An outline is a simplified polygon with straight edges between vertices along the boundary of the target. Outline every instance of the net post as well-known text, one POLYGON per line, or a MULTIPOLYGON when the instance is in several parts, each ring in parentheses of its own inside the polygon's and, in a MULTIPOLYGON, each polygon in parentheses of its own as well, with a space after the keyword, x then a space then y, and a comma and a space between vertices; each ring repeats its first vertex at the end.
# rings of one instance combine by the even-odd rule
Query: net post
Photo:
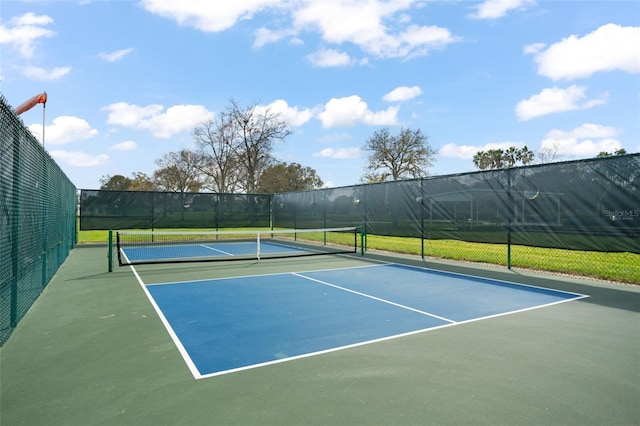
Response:
POLYGON ((257 252, 256 254, 258 262, 260 259, 260 232, 257 232, 257 240, 256 238, 257 245, 256 243, 257 249, 256 248, 257 252))
POLYGON ((366 230, 364 226, 362 226, 361 228, 360 226, 360 230, 361 250, 361 255, 364 256, 366 248, 365 246, 366 244, 366 230))
POLYGON ((108 272, 113 272, 113 231, 109 229, 108 234, 108 272))

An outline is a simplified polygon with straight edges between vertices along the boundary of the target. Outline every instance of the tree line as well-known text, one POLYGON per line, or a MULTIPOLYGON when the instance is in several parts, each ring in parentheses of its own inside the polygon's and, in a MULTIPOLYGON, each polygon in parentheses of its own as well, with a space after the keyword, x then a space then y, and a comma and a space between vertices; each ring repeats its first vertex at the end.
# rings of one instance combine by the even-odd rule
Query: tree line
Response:
MULTIPOLYGON (((167 153, 155 161, 158 168, 151 176, 136 171, 130 177, 105 175, 100 179, 101 189, 122 190, 157 190, 175 192, 191 192, 208 191, 220 193, 270 193, 317 189, 323 186, 323 182, 315 170, 297 163, 279 162, 272 154, 274 143, 284 141, 291 133, 288 123, 277 113, 268 108, 260 109, 256 103, 243 107, 232 99, 226 109, 215 118, 196 127, 192 134, 196 148, 167 153)), ((363 149, 368 152, 368 161, 362 181, 367 183, 427 176, 435 154, 428 144, 428 138, 420 130, 400 129, 399 135, 392 135, 388 127, 375 132, 365 143, 363 149)))
POLYGON ((196 148, 167 153, 155 161, 158 168, 151 176, 138 172, 132 174, 131 179, 121 175, 105 176, 101 179, 101 189, 128 190, 158 190, 174 192, 191 192, 208 191, 220 193, 269 193, 320 188, 324 184, 314 169, 295 163, 279 162, 272 154, 274 143, 283 140, 291 134, 288 124, 276 113, 269 109, 259 110, 256 103, 242 108, 235 100, 231 100, 227 108, 214 119, 208 121, 195 128, 192 134, 196 148))
MULTIPOLYGON (((272 154, 274 144, 287 138, 292 132, 287 122, 277 113, 268 108, 259 108, 256 103, 243 107, 231 98, 228 107, 213 119, 203 123, 195 128, 192 134, 196 148, 167 153, 155 161, 158 168, 151 176, 135 171, 130 178, 120 175, 101 177, 101 189, 124 190, 157 190, 173 192, 192 192, 207 191, 219 193, 272 193, 320 189, 324 184, 315 170, 297 163, 280 162, 272 154)), ((435 152, 429 144, 428 137, 419 129, 401 128, 398 134, 393 134, 387 127, 374 132, 364 143, 363 149, 367 154, 367 161, 361 180, 363 184, 428 176, 435 157, 435 152)), ((535 154, 525 146, 519 149, 513 146, 506 149, 494 149, 477 152, 473 158, 473 165, 481 170, 503 168, 531 164, 535 158, 535 154)), ((613 154, 602 152, 597 156, 622 155, 627 153, 622 148, 613 154)), ((541 161, 551 160, 552 153, 540 153, 541 161)))

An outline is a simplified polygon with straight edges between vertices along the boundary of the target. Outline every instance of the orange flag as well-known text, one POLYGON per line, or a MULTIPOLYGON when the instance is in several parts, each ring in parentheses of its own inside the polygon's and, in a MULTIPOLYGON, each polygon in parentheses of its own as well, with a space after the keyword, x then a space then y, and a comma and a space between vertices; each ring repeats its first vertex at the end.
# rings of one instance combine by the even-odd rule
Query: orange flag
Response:
POLYGON ((38 104, 45 104, 46 107, 47 96, 46 91, 42 93, 34 96, 19 106, 15 110, 16 114, 19 115, 29 110, 38 104))

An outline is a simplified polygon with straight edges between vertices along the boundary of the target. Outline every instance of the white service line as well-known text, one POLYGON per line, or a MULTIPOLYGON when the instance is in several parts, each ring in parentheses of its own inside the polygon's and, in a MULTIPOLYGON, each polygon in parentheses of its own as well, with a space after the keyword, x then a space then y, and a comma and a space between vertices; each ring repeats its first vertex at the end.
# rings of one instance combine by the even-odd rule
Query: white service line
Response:
POLYGON ((328 286, 345 291, 365 297, 411 311, 427 316, 431 317, 453 324, 458 323, 456 321, 443 317, 430 313, 413 308, 405 305, 400 304, 384 299, 376 297, 371 295, 346 288, 333 284, 297 273, 291 273, 293 275, 322 284, 328 286))
POLYGON ((220 250, 212 247, 206 246, 208 245, 201 244, 200 246, 210 250, 214 251, 231 256, 235 256, 231 253, 225 252, 226 251, 220 250))

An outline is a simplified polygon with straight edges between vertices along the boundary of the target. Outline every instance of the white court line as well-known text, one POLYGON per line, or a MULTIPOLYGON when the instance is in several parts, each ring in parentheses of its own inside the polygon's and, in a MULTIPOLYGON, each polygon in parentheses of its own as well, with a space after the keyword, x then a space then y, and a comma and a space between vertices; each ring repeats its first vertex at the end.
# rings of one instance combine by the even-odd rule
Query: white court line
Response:
MULTIPOLYGON (((309 272, 320 272, 332 270, 345 270, 390 265, 395 264, 386 262, 381 265, 356 266, 341 268, 312 270, 296 273, 276 273, 251 275, 254 277, 280 275, 292 275, 345 291, 386 303, 447 322, 447 324, 412 331, 408 332, 365 341, 285 358, 205 374, 201 374, 175 332, 147 289, 134 267, 130 265, 131 269, 142 288, 171 337, 192 374, 196 380, 229 374, 233 373, 314 356, 385 341, 453 326, 460 325, 537 309, 590 297, 582 294, 517 283, 473 276, 490 282, 495 281, 515 286, 537 288, 559 293, 572 294, 576 297, 520 309, 456 322, 452 320, 379 298, 335 285, 302 275, 309 272)), ((210 281, 251 277, 250 275, 240 277, 232 277, 197 280, 198 281, 210 281)), ((432 269, 427 268, 409 266, 410 269, 429 271, 432 269)), ((443 272, 450 275, 467 276, 459 273, 443 272)), ((197 282, 192 280, 191 281, 175 282, 175 284, 197 282)))
POLYGON ((208 245, 201 244, 200 246, 210 250, 214 251, 231 256, 235 256, 231 253, 225 252, 226 251, 220 250, 212 247, 206 246, 208 245))
MULTIPOLYGON (((273 272, 275 273, 255 274, 249 275, 235 276, 212 278, 208 278, 193 280, 162 282, 146 284, 149 286, 171 284, 184 284, 202 282, 226 280, 240 278, 246 278, 263 277, 279 275, 288 275, 292 272, 273 272)), ((300 271, 297 273, 307 273, 318 272, 335 271, 364 268, 379 267, 384 265, 363 265, 358 266, 343 267, 335 268, 300 271)), ((255 261, 255 259, 247 259, 247 261, 255 261)))
POLYGON ((413 335, 450 326, 457 325, 457 323, 452 324, 445 324, 438 326, 411 331, 403 333, 346 345, 298 355, 260 363, 209 373, 196 377, 196 379, 200 379, 213 377, 237 372, 286 362, 305 358, 329 353, 362 346, 394 339, 413 335))
POLYGON ((133 265, 129 265, 139 284, 142 288, 147 297, 173 341, 195 379, 199 379, 203 377, 195 365, 188 352, 180 340, 167 319, 162 312, 162 311, 155 301, 133 265))
POLYGON ((209 373, 198 376, 196 379, 202 379, 229 374, 238 372, 286 362, 348 349, 386 341, 441 329, 484 320, 537 309, 580 299, 580 297, 573 299, 567 299, 513 311, 490 315, 457 322, 451 322, 447 324, 421 329, 370 340, 355 343, 323 350, 280 359, 240 367, 236 368, 209 373))
POLYGON ((514 287, 523 287, 541 290, 556 293, 562 293, 577 296, 576 299, 569 299, 574 300, 591 297, 589 295, 568 291, 534 285, 530 284, 526 284, 509 281, 462 273, 438 270, 438 269, 423 267, 392 262, 388 262, 380 266, 389 265, 395 265, 404 268, 434 273, 440 275, 451 275, 466 278, 475 281, 485 281, 490 284, 493 282, 514 287))
POLYGON ((453 324, 458 322, 444 317, 443 317, 430 313, 413 308, 405 305, 400 304, 384 299, 376 297, 371 295, 346 288, 320 280, 296 273, 292 273, 292 275, 312 281, 328 286, 365 297, 411 311, 427 316, 431 317, 453 324))

